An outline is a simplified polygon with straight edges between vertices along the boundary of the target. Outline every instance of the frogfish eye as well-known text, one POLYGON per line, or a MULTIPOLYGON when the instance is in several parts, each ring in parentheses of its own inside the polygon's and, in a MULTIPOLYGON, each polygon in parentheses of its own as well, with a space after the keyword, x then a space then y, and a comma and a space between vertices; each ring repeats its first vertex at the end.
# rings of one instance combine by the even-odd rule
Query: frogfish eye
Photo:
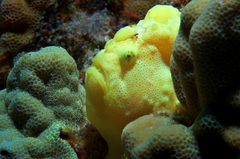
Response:
POLYGON ((134 53, 132 52, 134 51, 126 51, 123 55, 122 57, 124 61, 129 62, 131 62, 135 57, 134 53))

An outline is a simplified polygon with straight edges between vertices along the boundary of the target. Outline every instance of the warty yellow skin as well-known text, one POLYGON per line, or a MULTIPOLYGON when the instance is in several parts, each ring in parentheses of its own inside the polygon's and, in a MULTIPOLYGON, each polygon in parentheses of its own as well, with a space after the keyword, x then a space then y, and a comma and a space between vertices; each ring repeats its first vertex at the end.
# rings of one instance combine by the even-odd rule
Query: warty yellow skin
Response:
POLYGON ((173 111, 179 103, 176 97, 173 86, 169 66, 173 43, 177 35, 180 23, 180 12, 176 9, 170 6, 164 5, 158 5, 149 10, 144 20, 142 20, 136 25, 128 26, 119 30, 113 39, 109 41, 101 51, 94 57, 92 66, 88 68, 85 79, 86 87, 86 104, 87 116, 89 120, 98 130, 107 142, 109 150, 106 159, 121 159, 123 152, 123 147, 121 141, 121 134, 123 129, 127 124, 141 116, 152 113, 157 113, 161 111, 173 111))

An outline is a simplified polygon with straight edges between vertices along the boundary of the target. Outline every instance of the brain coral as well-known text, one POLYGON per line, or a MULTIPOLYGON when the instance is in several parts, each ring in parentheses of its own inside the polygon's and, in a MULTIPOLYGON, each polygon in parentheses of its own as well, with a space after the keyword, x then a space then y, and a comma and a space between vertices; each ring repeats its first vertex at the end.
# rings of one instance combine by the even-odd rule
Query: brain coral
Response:
POLYGON ((198 93, 196 89, 196 87, 194 71, 192 55, 192 51, 191 51, 189 42, 188 41, 190 30, 192 26, 196 20, 200 15, 203 9, 208 3, 211 0, 201 0, 203 1, 189 3, 182 11, 181 26, 179 30, 179 33, 174 44, 173 49, 173 53, 171 65, 171 69, 173 81, 174 83, 174 87, 181 104, 187 107, 193 120, 194 120, 201 110, 199 104, 198 93))
POLYGON ((79 76, 76 64, 73 58, 62 47, 46 47, 37 52, 30 52, 20 56, 15 63, 8 77, 7 84, 7 89, 0 92, 0 117, 2 122, 0 124, 0 139, 5 139, 0 141, 0 151, 2 156, 16 158, 44 158, 48 157, 67 158, 77 158, 76 154, 67 141, 60 138, 60 128, 70 127, 71 128, 77 127, 82 123, 86 121, 84 104, 85 100, 85 90, 79 83, 78 77, 79 76))
POLYGON ((87 70, 85 79, 86 85, 86 102, 87 116, 90 121, 98 130, 108 143, 109 150, 106 158, 120 158, 123 153, 123 148, 121 145, 121 134, 124 127, 130 122, 144 115, 151 113, 158 113, 162 111, 170 112, 178 109, 178 104, 173 88, 169 66, 173 43, 177 34, 180 22, 180 12, 176 9, 170 6, 165 6, 157 5, 148 12, 144 20, 140 21, 137 25, 128 26, 118 31, 112 40, 108 41, 104 48, 94 57, 92 66, 87 70))
MULTIPOLYGON (((217 1, 213 1, 208 4, 208 0, 205 0, 200 2, 195 1, 191 3, 183 10, 181 27, 173 48, 173 62, 176 63, 170 67, 173 69, 177 69, 180 77, 173 81, 175 86, 181 85, 186 96, 187 103, 186 103, 189 110, 195 110, 193 103, 197 103, 198 110, 194 114, 195 117, 204 109, 209 106, 224 109, 223 107, 217 106, 220 98, 222 106, 222 102, 228 104, 231 99, 233 105, 237 103, 237 98, 232 97, 237 94, 239 88, 234 85, 238 79, 237 71, 239 66, 238 63, 237 43, 240 36, 238 28, 239 24, 237 10, 233 11, 238 7, 238 1, 231 1, 227 2, 217 1), (226 54, 230 51, 234 53, 231 55, 226 54), (212 7, 213 3, 217 6, 212 7), (236 52, 236 56, 232 55, 236 52), (205 7, 206 3, 209 6, 205 7)), ((176 73, 172 73, 174 77, 176 73)))
POLYGON ((202 1, 192 0, 184 9, 182 13, 181 24, 179 33, 174 44, 171 68, 173 78, 173 82, 177 93, 177 96, 186 101, 186 105, 192 117, 195 121, 192 127, 190 128, 193 134, 198 141, 198 145, 200 149, 200 154, 202 158, 239 158, 240 154, 239 137, 239 130, 240 125, 239 120, 240 109, 239 96, 239 84, 240 77, 238 72, 240 68, 239 61, 240 57, 239 53, 240 31, 240 2, 237 0, 222 1, 224 0, 200 0, 202 1))

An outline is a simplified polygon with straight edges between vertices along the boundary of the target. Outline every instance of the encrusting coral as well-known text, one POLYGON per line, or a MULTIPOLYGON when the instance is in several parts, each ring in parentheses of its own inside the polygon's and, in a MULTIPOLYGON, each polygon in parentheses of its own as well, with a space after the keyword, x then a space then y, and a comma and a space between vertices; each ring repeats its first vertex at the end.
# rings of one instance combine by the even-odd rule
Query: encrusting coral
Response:
POLYGON ((177 39, 175 41, 173 49, 173 54, 171 63, 171 68, 172 76, 176 93, 182 105, 186 106, 188 109, 193 120, 194 120, 199 113, 200 113, 201 109, 199 105, 198 93, 196 89, 196 87, 193 63, 193 58, 191 55, 192 53, 190 47, 191 47, 188 41, 191 27, 200 15, 203 9, 208 3, 211 0, 206 0, 202 1, 189 3, 182 11, 181 25, 177 39))
POLYGON ((150 9, 156 5, 158 4, 165 5, 171 5, 174 7, 179 9, 180 11, 190 0, 122 0, 123 6, 124 6, 123 15, 133 18, 139 19, 143 19, 147 13, 149 9, 150 9))
POLYGON ((85 95, 83 87, 79 84, 78 75, 78 71, 76 68, 76 64, 73 58, 67 53, 65 49, 58 47, 46 47, 37 52, 30 52, 22 56, 15 62, 14 66, 9 75, 7 81, 7 96, 5 100, 8 107, 8 114, 21 129, 22 132, 31 133, 30 137, 36 135, 38 131, 42 131, 52 121, 56 119, 65 120, 63 121, 78 125, 84 121, 84 107, 83 103, 85 95), (41 124, 42 129, 38 130, 40 127, 41 124), (47 115, 47 118, 43 117, 47 115))
POLYGON ((171 69, 172 71, 173 80, 176 92, 184 92, 179 94, 185 94, 186 104, 188 109, 193 116, 192 117, 194 120, 203 111, 207 112, 212 111, 220 115, 223 110, 227 111, 236 108, 234 104, 238 105, 236 98, 238 95, 238 88, 236 84, 239 78, 237 74, 239 66, 238 61, 239 56, 237 44, 240 38, 238 29, 240 25, 238 15, 239 11, 238 9, 240 2, 232 0, 231 1, 205 0, 200 1, 194 1, 189 3, 182 13, 182 18, 181 25, 178 36, 174 44, 171 69), (229 109, 224 110, 227 106, 229 109), (181 87, 181 90, 177 89, 181 87))
POLYGON ((135 120, 127 125, 124 129, 122 135, 122 140, 125 148, 126 156, 130 159, 139 159, 160 158, 186 158, 197 159, 199 156, 199 152, 196 139, 192 136, 192 132, 185 126, 177 123, 171 117, 164 115, 154 115, 146 115, 135 120))
POLYGON ((27 45, 34 36, 34 31, 38 28, 40 21, 43 17, 42 15, 46 9, 57 0, 30 0, 32 1, 24 0, 0 0, 0 45, 0 89, 6 88, 5 82, 8 74, 13 66, 12 59, 23 47, 27 45))
POLYGON ((238 44, 240 41, 240 20, 239 16, 240 12, 239 8, 240 6, 240 2, 236 0, 225 1, 215 0, 211 0, 204 9, 198 19, 192 27, 190 32, 189 41, 191 48, 193 60, 194 71, 196 82, 196 88, 198 93, 199 105, 203 112, 198 116, 193 126, 193 130, 197 139, 199 140, 202 150, 202 157, 215 157, 214 153, 218 153, 219 157, 239 158, 240 154, 239 144, 240 140, 238 135, 240 123, 239 122, 240 107, 239 98, 239 86, 238 82, 240 78, 238 72, 240 68, 239 61, 240 57, 239 52, 240 48, 238 44), (209 150, 213 145, 215 149, 211 151, 211 155, 209 156, 209 150), (223 150, 223 152, 219 154, 219 150, 223 150))
POLYGON ((86 93, 86 102, 87 116, 90 122, 96 127, 108 144, 108 154, 105 158, 120 158, 123 154, 123 149, 121 141, 121 134, 124 127, 130 122, 144 115, 152 113, 159 113, 162 111, 171 112, 178 111, 182 108, 176 98, 172 83, 169 65, 170 65, 170 58, 172 51, 172 46, 178 31, 180 23, 180 12, 171 6, 157 5, 148 12, 144 20, 140 21, 137 25, 128 26, 119 30, 112 40, 108 41, 104 48, 94 57, 92 66, 88 68, 85 79, 86 93))
POLYGON ((2 28, 0 32, 1 36, 0 41, 0 55, 7 53, 18 53, 19 50, 24 46, 28 44, 30 40, 34 35, 34 31, 37 27, 42 17, 43 11, 49 6, 55 2, 55 0, 35 0, 31 1, 23 0, 2 0, 1 3, 1 10, 0 27, 2 28))
POLYGON ((75 128, 86 122, 84 102, 85 104, 85 91, 78 81, 79 75, 75 61, 66 51, 66 50, 60 47, 46 47, 37 52, 31 52, 20 55, 16 60, 13 68, 8 76, 7 85, 7 89, 2 90, 0 94, 1 103, 0 104, 1 115, 0 132, 0 155, 9 158, 44 158, 48 157, 61 158, 66 158, 73 159, 78 157, 71 146, 67 141, 60 138, 60 129, 75 128))
POLYGON ((143 19, 148 11, 149 9, 158 4, 158 0, 147 0, 149 1, 141 0, 124 0, 123 3, 124 3, 125 11, 126 12, 129 14, 133 14, 131 15, 136 17, 135 18, 143 19))

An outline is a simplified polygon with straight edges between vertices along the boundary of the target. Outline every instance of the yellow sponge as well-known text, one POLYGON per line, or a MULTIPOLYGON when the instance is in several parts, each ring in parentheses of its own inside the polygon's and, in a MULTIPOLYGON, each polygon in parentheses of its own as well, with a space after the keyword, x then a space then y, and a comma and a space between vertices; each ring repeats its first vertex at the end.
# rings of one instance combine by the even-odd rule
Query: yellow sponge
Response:
POLYGON ((121 134, 123 129, 127 124, 141 116, 162 111, 168 112, 177 110, 176 106, 179 103, 174 92, 169 66, 172 47, 173 43, 178 32, 180 21, 180 12, 176 9, 170 6, 162 5, 158 5, 149 10, 144 20, 140 21, 137 25, 128 26, 119 30, 113 39, 108 42, 103 50, 98 53, 93 60, 93 65, 86 71, 86 102, 87 116, 90 121, 98 130, 108 143, 108 154, 106 158, 113 159, 121 158, 123 152, 123 148, 121 142, 121 134))

